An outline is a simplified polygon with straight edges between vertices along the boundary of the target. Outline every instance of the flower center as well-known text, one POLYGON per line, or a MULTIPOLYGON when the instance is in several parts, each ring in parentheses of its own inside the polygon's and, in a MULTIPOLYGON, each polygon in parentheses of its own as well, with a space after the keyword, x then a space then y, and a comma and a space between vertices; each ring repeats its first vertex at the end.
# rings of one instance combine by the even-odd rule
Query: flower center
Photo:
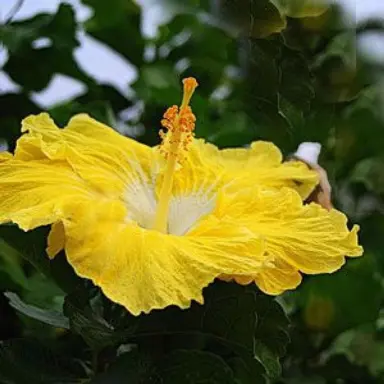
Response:
POLYGON ((158 201, 153 227, 153 229, 163 233, 167 232, 168 221, 170 200, 171 200, 174 175, 178 165, 181 165, 185 157, 185 153, 193 138, 193 133, 196 119, 189 105, 189 103, 195 89, 198 85, 197 81, 193 78, 188 78, 183 80, 184 90, 183 99, 180 108, 176 106, 172 106, 164 113, 164 118, 161 122, 168 132, 160 131, 160 136, 162 139, 160 150, 166 160, 166 164, 158 201))

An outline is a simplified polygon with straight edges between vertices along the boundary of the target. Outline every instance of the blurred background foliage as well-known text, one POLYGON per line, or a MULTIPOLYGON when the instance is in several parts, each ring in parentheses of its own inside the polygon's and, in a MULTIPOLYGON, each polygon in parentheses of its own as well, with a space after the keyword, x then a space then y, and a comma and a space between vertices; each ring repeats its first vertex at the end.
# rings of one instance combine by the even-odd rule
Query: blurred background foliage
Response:
POLYGON ((0 139, 3 147, 12 150, 19 135, 21 118, 45 109, 34 100, 33 94, 46 88, 56 74, 70 76, 85 85, 85 91, 79 96, 50 107, 49 112, 62 127, 74 113, 86 112, 123 133, 151 145, 158 144, 159 121, 165 108, 180 101, 180 78, 193 75, 201 83, 192 105, 198 120, 195 134, 222 147, 242 146, 259 139, 273 141, 288 157, 302 141, 319 141, 323 147, 321 163, 328 171, 333 188, 334 204, 361 226, 361 241, 365 249, 365 258, 350 261, 336 274, 305 278, 301 287, 274 300, 261 294, 253 287, 243 288, 218 282, 205 290, 206 306, 183 311, 172 308, 136 318, 110 302, 92 285, 76 277, 62 255, 50 263, 45 256, 46 227, 26 234, 11 226, 0 227, 0 289, 6 294, 0 296, 0 382, 9 383, 226 383, 337 384, 384 383, 384 204, 384 121, 382 85, 383 65, 362 55, 357 48, 357 39, 372 30, 384 32, 383 22, 377 19, 358 26, 348 23, 339 8, 310 0, 214 0, 158 1, 166 16, 155 37, 146 37, 140 28, 142 15, 141 7, 131 0, 81 0, 92 9, 91 17, 83 23, 78 21, 71 6, 63 1, 55 14, 39 14, 21 21, 14 21, 11 14, 0 27, 0 42, 9 55, 2 69, 18 87, 16 91, 0 93, 0 139), (78 64, 74 53, 79 44, 79 32, 88 34, 108 46, 136 68, 137 76, 132 84, 122 84, 120 89, 99 81, 78 64), (290 326, 283 311, 290 315, 290 326))

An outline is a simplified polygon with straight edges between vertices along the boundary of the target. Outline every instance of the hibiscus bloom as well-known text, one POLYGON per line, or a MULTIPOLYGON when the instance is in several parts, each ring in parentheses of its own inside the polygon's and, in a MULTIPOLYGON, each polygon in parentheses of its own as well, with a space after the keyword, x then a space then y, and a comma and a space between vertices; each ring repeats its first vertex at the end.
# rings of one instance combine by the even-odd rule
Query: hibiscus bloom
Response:
POLYGON ((0 158, 0 223, 14 222, 25 231, 51 224, 47 250, 51 259, 62 250, 78 275, 90 279, 113 301, 122 305, 134 315, 173 305, 186 309, 193 300, 203 303, 202 290, 216 278, 233 279, 244 285, 254 281, 266 293, 277 294, 300 284, 301 272, 312 274, 336 271, 345 261, 345 255, 360 256, 362 251, 357 242, 357 226, 349 232, 344 214, 334 210, 329 211, 314 203, 304 206, 303 201, 318 183, 317 174, 301 161, 282 162, 281 152, 271 143, 255 142, 249 148, 221 150, 192 136, 196 120, 188 103, 198 83, 193 78, 184 79, 184 96, 180 107, 174 106, 168 109, 161 124, 168 130, 161 133, 162 145, 152 148, 118 134, 112 129, 83 114, 73 117, 64 129, 59 129, 46 113, 27 117, 22 123, 22 133, 14 154, 2 154, 0 158))

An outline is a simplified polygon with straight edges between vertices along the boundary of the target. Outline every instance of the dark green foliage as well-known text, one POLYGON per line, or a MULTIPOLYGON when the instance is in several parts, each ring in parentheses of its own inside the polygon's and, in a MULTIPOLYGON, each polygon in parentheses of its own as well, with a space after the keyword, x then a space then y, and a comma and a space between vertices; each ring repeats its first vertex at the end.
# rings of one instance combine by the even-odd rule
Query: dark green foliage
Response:
POLYGON ((266 0, 256 1, 258 0, 247 0, 243 1, 231 0, 223 0, 221 5, 222 15, 227 21, 231 22, 238 31, 248 36, 256 38, 262 37, 266 37, 273 33, 280 32, 286 25, 286 21, 284 16, 273 2, 266 0))
POLYGON ((93 17, 86 23, 86 29, 88 33, 109 46, 127 58, 134 65, 139 66, 143 64, 143 57, 145 42, 140 33, 140 7, 131 1, 119 0, 114 0, 113 4, 107 2, 102 0, 84 0, 83 3, 92 7, 94 12, 93 17))
POLYGON ((223 147, 244 146, 257 139, 274 141, 287 157, 302 141, 319 141, 323 147, 321 163, 328 171, 333 187, 335 205, 361 226, 361 242, 367 252, 363 259, 349 260, 346 267, 332 275, 305 277, 300 289, 275 299, 262 294, 253 286, 245 287, 216 281, 204 290, 205 306, 193 303, 188 310, 170 308, 135 317, 106 298, 100 290, 77 276, 62 253, 50 262, 45 252, 48 227, 25 233, 13 225, 0 226, 0 290, 6 294, 0 300, 0 382, 10 384, 40 383, 225 384, 376 384, 384 381, 383 304, 384 249, 384 179, 382 91, 375 81, 383 76, 383 67, 361 56, 356 46, 356 37, 370 29, 383 32, 383 22, 368 23, 355 30, 344 23, 340 9, 333 7, 323 14, 312 0, 219 0, 159 1, 170 18, 149 41, 140 31, 141 9, 135 2, 128 0, 82 0, 92 11, 90 18, 81 26, 71 6, 63 2, 55 14, 40 14, 23 21, 10 21, 0 26, 0 43, 10 54, 2 69, 20 88, 16 92, 0 94, 0 137, 12 151, 20 132, 20 122, 25 116, 41 112, 41 107, 33 100, 32 92, 44 90, 56 74, 63 74, 79 81, 86 86, 84 94, 50 108, 49 112, 62 127, 73 114, 85 112, 114 127, 135 132, 138 140, 150 145, 157 144, 161 117, 166 107, 180 102, 180 78, 194 75, 201 84, 191 104, 197 117, 196 135, 223 147), (119 54, 137 68, 137 76, 126 95, 109 84, 101 84, 78 65, 73 51, 79 46, 78 33, 80 28, 119 54), (136 116, 123 117, 122 111, 138 105, 136 116), (47 45, 39 48, 35 42, 46 38, 47 45), (148 45, 153 51, 150 59, 145 54, 148 45))
POLYGON ((19 298, 17 294, 9 292, 7 292, 3 295, 8 298, 10 306, 21 313, 27 316, 45 323, 58 328, 69 329, 69 323, 68 319, 60 313, 50 310, 43 310, 39 308, 26 304, 19 298))
POLYGON ((58 73, 64 74, 78 79, 88 84, 93 82, 90 78, 81 71, 74 59, 73 55, 73 51, 78 45, 75 33, 77 28, 73 9, 68 5, 62 4, 55 15, 42 14, 36 16, 30 20, 12 23, 2 26, 0 30, 0 35, 2 42, 8 49, 10 56, 3 69, 4 69, 15 82, 23 86, 26 91, 38 91, 44 89, 48 84, 51 79, 53 74, 58 73), (32 43, 38 38, 48 38, 51 44, 47 47, 35 48, 32 43), (26 70, 26 63, 28 63, 28 70, 26 70))
POLYGON ((82 382, 81 374, 83 370, 80 364, 68 358, 63 359, 48 348, 39 344, 38 340, 15 339, 0 343, 0 379, 6 383, 31 383, 35 384, 50 383, 60 384, 69 383, 73 384, 82 382))
POLYGON ((194 304, 187 311, 176 308, 169 308, 136 318, 130 315, 122 308, 109 302, 98 290, 85 287, 67 296, 64 305, 64 314, 69 318, 71 329, 82 336, 88 345, 98 351, 108 346, 116 346, 127 343, 145 347, 152 338, 158 341, 158 346, 151 345, 147 353, 156 353, 157 346, 167 353, 173 352, 172 346, 179 346, 202 350, 214 351, 231 362, 234 358, 239 364, 245 365, 248 370, 256 370, 260 374, 266 371, 270 377, 278 377, 280 373, 279 358, 284 355, 289 338, 287 330, 288 320, 279 305, 271 298, 265 296, 253 289, 241 287, 232 284, 216 282, 205 290, 205 306, 194 304))

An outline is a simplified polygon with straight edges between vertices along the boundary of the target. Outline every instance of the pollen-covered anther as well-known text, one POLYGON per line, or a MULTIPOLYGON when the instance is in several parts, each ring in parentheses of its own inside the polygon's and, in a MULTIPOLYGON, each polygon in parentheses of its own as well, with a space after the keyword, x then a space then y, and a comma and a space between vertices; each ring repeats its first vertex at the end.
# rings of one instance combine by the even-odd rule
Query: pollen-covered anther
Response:
POLYGON ((178 114, 179 110, 178 106, 177 105, 173 105, 173 106, 168 108, 164 114, 163 116, 164 120, 169 122, 172 123, 174 122, 178 114))
POLYGON ((195 127, 196 118, 192 111, 190 107, 185 107, 180 111, 179 122, 179 127, 180 131, 185 133, 192 132, 194 132, 193 131, 195 127))
POLYGON ((188 105, 184 105, 187 99, 188 103, 196 85, 187 82, 187 85, 184 84, 184 99, 181 107, 179 108, 175 105, 167 109, 161 121, 162 126, 167 129, 166 134, 162 129, 159 133, 162 143, 160 147, 160 152, 166 159, 170 158, 174 158, 178 163, 182 163, 185 159, 185 153, 193 139, 193 133, 195 126, 196 118, 192 111, 191 107, 188 105))

